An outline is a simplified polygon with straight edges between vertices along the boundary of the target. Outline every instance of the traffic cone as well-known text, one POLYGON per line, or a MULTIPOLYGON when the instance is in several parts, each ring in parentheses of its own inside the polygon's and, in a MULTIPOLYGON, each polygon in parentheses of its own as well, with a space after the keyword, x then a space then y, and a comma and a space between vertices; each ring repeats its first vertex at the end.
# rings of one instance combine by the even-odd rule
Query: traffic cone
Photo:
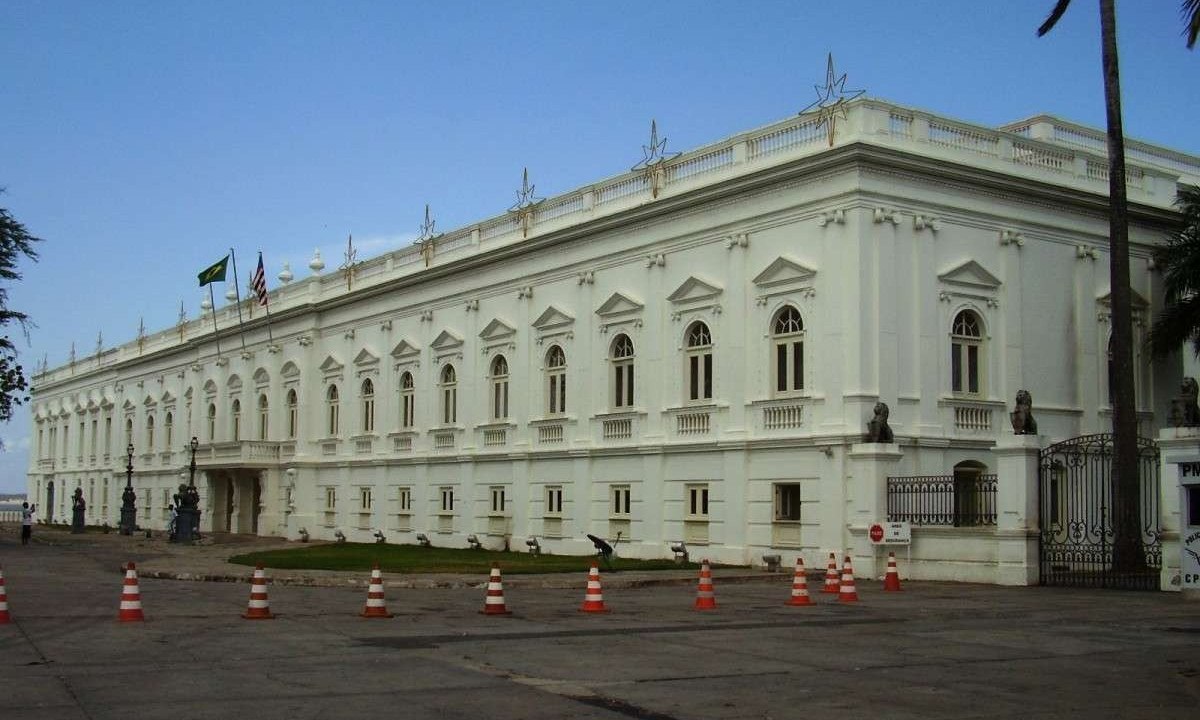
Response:
POLYGON ((118 619, 122 622, 145 621, 141 603, 137 572, 133 562, 129 562, 126 568, 121 596, 118 619))
POLYGON ((270 612, 267 588, 267 579, 262 565, 258 564, 254 572, 251 584, 251 590, 247 610, 241 617, 247 619, 274 619, 274 615, 270 612))
POLYGON ((901 591, 901 587, 894 552, 889 552, 888 562, 883 589, 886 591, 901 591))
POLYGON ((793 584, 790 599, 786 604, 792 606, 804 606, 812 604, 809 595, 807 587, 807 578, 803 558, 799 555, 796 561, 793 584))
POLYGON ((585 595, 585 599, 580 609, 581 612, 596 613, 604 613, 609 612, 604 603, 601 586, 600 576, 597 563, 593 560, 589 572, 585 595))
POLYGON ((716 609, 714 589, 709 561, 705 558, 701 564, 697 594, 694 605, 694 610, 703 610, 716 609))
POLYGON ((479 613, 489 615, 511 615, 512 613, 506 609, 500 570, 498 566, 493 565, 491 571, 487 589, 484 608, 479 613))
POLYGON ((838 601, 843 603, 850 602, 857 602, 859 598, 856 591, 851 560, 850 556, 846 554, 844 563, 840 585, 838 601))
POLYGON ((2 567, 0 565, 0 624, 9 624, 11 620, 8 608, 7 597, 2 567))
POLYGON ((373 566, 368 591, 367 600, 363 610, 360 615, 365 618, 391 618, 395 616, 386 610, 384 588, 380 570, 377 563, 373 566))
POLYGON ((823 587, 821 592, 825 594, 839 594, 840 590, 838 573, 835 553, 831 552, 829 558, 823 587))

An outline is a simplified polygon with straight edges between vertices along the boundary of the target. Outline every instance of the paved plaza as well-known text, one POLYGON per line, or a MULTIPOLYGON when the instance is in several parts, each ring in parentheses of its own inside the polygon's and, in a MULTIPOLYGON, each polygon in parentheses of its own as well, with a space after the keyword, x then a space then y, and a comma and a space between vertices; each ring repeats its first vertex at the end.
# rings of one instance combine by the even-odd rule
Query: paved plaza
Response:
POLYGON ((0 626, 0 717, 17 719, 231 718, 585 718, 679 720, 710 718, 1190 718, 1200 706, 1200 605, 1177 595, 906 582, 903 593, 883 593, 878 582, 860 580, 858 604, 838 604, 814 591, 814 607, 787 607, 788 578, 756 572, 716 575, 716 611, 692 611, 695 585, 673 573, 648 586, 617 574, 603 576, 607 614, 580 614, 586 573, 576 578, 529 576, 504 581, 510 617, 483 616, 482 576, 437 583, 428 578, 387 577, 389 620, 361 620, 366 578, 351 573, 294 574, 269 588, 274 621, 243 621, 250 586, 244 583, 141 578, 145 623, 117 623, 122 563, 130 559, 158 576, 249 577, 250 570, 223 563, 229 554, 278 542, 231 538, 209 547, 173 548, 160 539, 78 536, 38 528, 33 546, 21 547, 12 526, 0 530, 0 551, 13 623, 0 626))

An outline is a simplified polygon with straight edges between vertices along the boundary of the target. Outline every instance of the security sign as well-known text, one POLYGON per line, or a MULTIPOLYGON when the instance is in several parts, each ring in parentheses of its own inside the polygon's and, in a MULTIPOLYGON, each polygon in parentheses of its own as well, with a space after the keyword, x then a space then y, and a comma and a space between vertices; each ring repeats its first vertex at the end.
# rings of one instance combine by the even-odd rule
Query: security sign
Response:
POLYGON ((1183 537, 1181 564, 1181 570, 1182 588, 1190 590, 1200 590, 1200 528, 1193 527, 1187 529, 1187 534, 1183 537))
POLYGON ((873 523, 868 529, 868 537, 873 544, 892 544, 907 545, 911 544, 911 524, 906 522, 873 523))

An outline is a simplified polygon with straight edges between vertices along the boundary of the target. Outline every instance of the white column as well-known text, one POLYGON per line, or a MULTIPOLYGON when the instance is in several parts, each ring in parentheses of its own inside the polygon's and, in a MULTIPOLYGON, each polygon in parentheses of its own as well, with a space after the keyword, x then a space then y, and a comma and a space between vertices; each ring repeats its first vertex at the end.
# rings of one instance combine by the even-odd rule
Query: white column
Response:
POLYGON ((845 539, 848 553, 852 555, 856 577, 873 578, 881 574, 877 562, 875 548, 867 535, 868 528, 874 523, 886 521, 886 498, 887 478, 896 474, 903 455, 898 444, 890 443, 855 443, 849 451, 849 476, 846 483, 845 522, 846 526, 845 539))
POLYGON ((1038 506, 1038 472, 1042 437, 1037 435, 1013 435, 1003 434, 993 449, 997 470, 997 528, 996 533, 997 555, 996 583, 1003 585, 1032 585, 1038 583, 1038 543, 1039 529, 1038 506))

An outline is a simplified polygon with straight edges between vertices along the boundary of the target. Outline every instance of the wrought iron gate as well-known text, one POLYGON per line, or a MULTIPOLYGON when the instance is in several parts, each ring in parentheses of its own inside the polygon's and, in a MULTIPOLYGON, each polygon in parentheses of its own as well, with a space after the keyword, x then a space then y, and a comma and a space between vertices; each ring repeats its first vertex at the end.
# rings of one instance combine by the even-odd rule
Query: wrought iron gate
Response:
POLYGON ((1040 561, 1040 584, 1045 585, 1158 590, 1161 565, 1161 545, 1159 537, 1159 453, 1154 441, 1138 438, 1139 484, 1136 513, 1141 552, 1115 563, 1114 542, 1116 535, 1114 512, 1113 435, 1105 433, 1078 437, 1050 446, 1041 452, 1039 473, 1040 561))

